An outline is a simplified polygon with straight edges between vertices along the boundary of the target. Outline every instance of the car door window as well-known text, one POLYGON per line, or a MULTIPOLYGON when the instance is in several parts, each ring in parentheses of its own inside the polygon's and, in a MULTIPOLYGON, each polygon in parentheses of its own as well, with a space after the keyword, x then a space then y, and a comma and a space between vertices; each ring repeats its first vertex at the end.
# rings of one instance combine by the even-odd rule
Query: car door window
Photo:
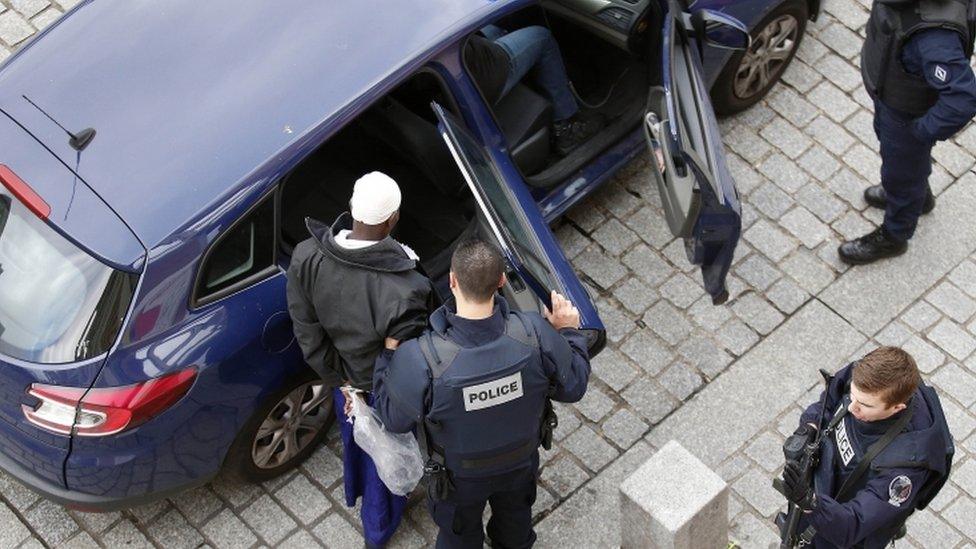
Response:
POLYGON ((196 298, 197 303, 208 302, 217 299, 253 282, 275 268, 274 200, 272 196, 265 199, 222 235, 206 254, 198 279, 196 298))

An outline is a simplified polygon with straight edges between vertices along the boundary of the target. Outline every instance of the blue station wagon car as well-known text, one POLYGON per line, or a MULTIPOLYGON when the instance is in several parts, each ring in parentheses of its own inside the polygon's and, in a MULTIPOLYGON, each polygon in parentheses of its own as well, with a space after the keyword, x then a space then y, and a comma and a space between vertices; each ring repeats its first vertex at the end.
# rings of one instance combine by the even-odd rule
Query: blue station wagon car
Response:
POLYGON ((442 292, 454 243, 475 233, 498 242, 509 263, 507 301, 522 310, 539 310, 551 288, 565 294, 578 306, 593 354, 606 340, 595 306, 552 235, 549 225, 637 155, 648 155, 669 228, 686 243, 689 260, 701 266, 704 285, 717 305, 727 299, 725 280, 741 230, 739 198, 726 164, 710 96, 728 113, 754 103, 772 86, 796 51, 806 19, 818 8, 801 0, 700 0, 690 9, 679 0, 468 0, 317 2, 298 0, 241 3, 228 0, 148 2, 85 0, 4 63, 0 75, 0 468, 38 493, 76 509, 106 510, 135 505, 204 483, 224 468, 252 480, 268 479, 296 465, 313 451, 333 422, 330 383, 311 374, 294 339, 285 303, 285 275, 292 248, 307 236, 306 216, 329 222, 345 209, 354 180, 367 171, 381 170, 396 178, 404 192, 398 238, 413 247, 442 292), (510 29, 533 24, 549 25, 560 45, 577 95, 609 120, 601 132, 564 157, 551 148, 552 105, 526 81, 489 107, 463 63, 468 37, 489 23, 510 29))

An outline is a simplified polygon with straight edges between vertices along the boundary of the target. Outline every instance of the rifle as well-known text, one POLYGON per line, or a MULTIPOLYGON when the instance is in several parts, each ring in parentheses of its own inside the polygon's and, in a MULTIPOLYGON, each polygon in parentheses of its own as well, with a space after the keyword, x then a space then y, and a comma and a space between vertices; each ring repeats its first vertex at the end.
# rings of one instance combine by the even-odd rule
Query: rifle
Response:
MULTIPOLYGON (((809 475, 811 485, 809 490, 813 490, 813 474, 819 463, 819 453, 823 431, 823 426, 826 410, 826 398, 833 376, 824 369, 819 369, 820 373, 824 379, 825 387, 820 402, 821 406, 816 429, 812 440, 807 436, 796 434, 790 436, 784 444, 783 450, 786 460, 799 462, 802 470, 809 475)), ((786 514, 781 513, 777 516, 776 523, 780 530, 781 536, 780 549, 792 549, 796 547, 803 547, 811 544, 814 533, 811 528, 798 535, 797 531, 803 510, 793 502, 789 502, 786 514)), ((785 488, 780 478, 774 478, 773 487, 785 496, 785 488)))

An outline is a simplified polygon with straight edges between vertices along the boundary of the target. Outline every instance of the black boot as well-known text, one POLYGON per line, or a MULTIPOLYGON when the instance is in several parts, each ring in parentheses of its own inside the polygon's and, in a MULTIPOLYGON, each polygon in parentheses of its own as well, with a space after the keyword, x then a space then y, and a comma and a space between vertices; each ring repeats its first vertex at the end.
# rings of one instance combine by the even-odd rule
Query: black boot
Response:
POLYGON ((578 112, 568 119, 553 123, 555 150, 561 156, 565 156, 574 149, 599 132, 604 126, 603 116, 597 114, 586 116, 578 112))
POLYGON ((841 259, 846 263, 854 265, 868 264, 881 259, 900 255, 906 251, 908 246, 907 242, 899 242, 889 237, 882 226, 870 233, 854 240, 843 243, 838 250, 841 259))
MULTIPOLYGON (((871 206, 882 209, 886 208, 887 199, 885 191, 881 185, 874 185, 864 190, 864 200, 871 206)), ((935 208, 935 197, 929 188, 927 193, 924 205, 923 204, 922 214, 928 214, 935 208)))

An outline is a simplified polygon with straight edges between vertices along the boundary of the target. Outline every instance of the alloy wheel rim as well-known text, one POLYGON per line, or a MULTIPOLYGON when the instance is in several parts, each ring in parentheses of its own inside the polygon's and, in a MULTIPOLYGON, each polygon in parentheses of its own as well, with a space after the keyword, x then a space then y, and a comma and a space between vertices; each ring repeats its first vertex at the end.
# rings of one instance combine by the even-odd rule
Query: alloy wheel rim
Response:
POLYGON ((257 433, 252 444, 252 461, 259 469, 273 469, 290 461, 307 447, 326 424, 332 405, 331 392, 320 382, 308 382, 291 391, 274 406, 258 428, 257 433))
POLYGON ((793 15, 783 15, 769 22, 753 39, 751 47, 742 58, 734 78, 734 93, 740 99, 749 99, 768 87, 784 68, 797 44, 799 24, 793 15))

